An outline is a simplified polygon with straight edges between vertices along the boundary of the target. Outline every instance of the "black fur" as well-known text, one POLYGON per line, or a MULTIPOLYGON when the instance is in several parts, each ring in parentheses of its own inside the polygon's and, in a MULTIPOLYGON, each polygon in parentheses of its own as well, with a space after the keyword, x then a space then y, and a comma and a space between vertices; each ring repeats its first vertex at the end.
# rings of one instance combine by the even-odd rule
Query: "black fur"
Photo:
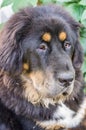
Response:
POLYGON ((22 73, 23 62, 27 61, 30 66, 28 73, 39 70, 44 69, 46 70, 47 66, 54 68, 54 71, 55 81, 57 77, 57 72, 61 71, 62 72, 67 69, 72 71, 75 70, 75 79, 73 91, 69 97, 69 100, 65 101, 66 105, 77 113, 79 107, 82 102, 84 97, 83 90, 83 78, 81 70, 81 66, 83 62, 83 55, 82 48, 79 42, 79 32, 80 24, 73 19, 63 8, 56 6, 39 6, 41 7, 30 8, 26 8, 13 15, 10 19, 6 24, 3 29, 0 36, 0 100, 0 130, 43 130, 42 128, 38 127, 34 121, 35 120, 41 121, 46 120, 52 119, 52 116, 59 104, 57 101, 56 105, 51 105, 47 108, 41 105, 35 105, 30 102, 25 98, 23 94, 24 90, 24 83, 20 77, 22 73), (41 36, 42 36, 44 32, 51 32, 53 38, 51 42, 54 44, 50 44, 50 48, 48 52, 47 51, 44 56, 41 52, 40 56, 39 57, 37 50, 35 53, 36 48, 40 45, 41 41, 41 36), (72 44, 72 48, 70 52, 65 53, 65 51, 59 49, 61 48, 60 42, 61 41, 57 40, 56 33, 57 35, 59 34, 61 30, 66 30, 68 33, 68 39, 72 44), (62 58, 62 61, 58 60, 58 56, 60 52, 61 51, 62 58), (54 47, 57 41, 58 41, 58 52, 54 47), (65 67, 65 62, 67 65, 66 69, 65 67), (71 61, 67 61, 67 56, 69 60, 71 61), (54 48, 54 51, 52 51, 52 48, 54 48), (47 65, 46 63, 47 60, 47 65), (61 63, 58 62, 60 61, 61 63))

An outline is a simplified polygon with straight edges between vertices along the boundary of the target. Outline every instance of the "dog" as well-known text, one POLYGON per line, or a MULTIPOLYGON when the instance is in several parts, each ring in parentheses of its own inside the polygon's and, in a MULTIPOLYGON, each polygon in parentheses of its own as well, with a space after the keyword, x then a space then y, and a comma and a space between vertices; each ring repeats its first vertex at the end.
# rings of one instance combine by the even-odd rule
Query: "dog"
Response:
POLYGON ((86 105, 86 101, 83 90, 84 88, 84 83, 83 76, 81 71, 81 67, 83 62, 83 50, 80 44, 79 37, 79 30, 81 26, 78 22, 73 19, 67 11, 62 7, 54 5, 45 5, 47 6, 27 7, 14 14, 7 22, 4 26, 1 32, 0 37, 0 130, 67 130, 70 128, 79 128, 80 124, 84 118, 85 114, 86 105))

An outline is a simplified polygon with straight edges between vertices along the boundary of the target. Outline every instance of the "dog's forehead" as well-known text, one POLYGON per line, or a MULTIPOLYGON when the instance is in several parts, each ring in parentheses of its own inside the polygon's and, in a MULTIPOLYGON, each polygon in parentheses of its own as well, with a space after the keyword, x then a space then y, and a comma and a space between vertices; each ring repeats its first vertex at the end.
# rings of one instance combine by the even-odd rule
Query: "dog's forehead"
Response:
POLYGON ((31 11, 33 15, 33 17, 49 17, 53 16, 51 17, 59 15, 60 17, 64 17, 65 18, 66 16, 66 18, 69 17, 68 13, 64 8, 60 6, 56 6, 52 5, 53 6, 49 6, 45 5, 47 6, 38 6, 32 9, 31 11), (65 14, 65 17, 64 16, 65 14))
POLYGON ((37 17, 39 18, 34 18, 33 23, 34 23, 34 27, 33 27, 35 32, 36 29, 36 32, 40 31, 44 33, 45 32, 46 33, 47 32, 55 34, 57 34, 61 32, 67 32, 67 31, 69 27, 67 26, 69 26, 67 22, 66 24, 66 21, 63 19, 59 17, 43 17, 45 18, 41 17, 37 17))
POLYGON ((52 6, 42 6, 38 7, 32 8, 31 12, 28 11, 28 15, 30 12, 30 15, 32 19, 33 23, 38 24, 40 27, 40 23, 42 26, 42 23, 44 27, 44 23, 48 24, 49 27, 49 24, 57 25, 58 24, 62 24, 67 22, 67 19, 70 19, 70 17, 68 17, 67 12, 65 10, 64 11, 62 7, 54 6, 56 7, 52 6), (64 16, 65 14, 65 18, 64 16))
POLYGON ((29 11, 29 8, 27 12, 26 10, 29 20, 28 18, 27 21, 28 25, 26 30, 29 30, 26 33, 28 37, 32 38, 32 40, 35 35, 35 38, 39 38, 40 37, 41 39, 41 36, 43 40, 48 42, 51 41, 52 38, 55 38, 56 35, 61 41, 63 41, 67 38, 71 41, 76 38, 74 35, 74 30, 72 26, 72 25, 74 22, 74 20, 68 15, 66 11, 63 12, 63 8, 57 7, 53 8, 55 7, 46 6, 48 7, 41 6, 43 7, 38 7, 30 8, 33 10, 29 11), (29 25, 30 22, 30 29, 28 29, 29 25), (27 34, 32 34, 30 35, 27 34), (71 22, 68 22, 69 21, 71 22), (30 33, 27 33, 28 32, 30 33), (47 34, 49 35, 46 35, 47 34))
POLYGON ((54 18, 50 17, 48 18, 43 18, 45 19, 41 18, 37 19, 37 22, 35 19, 35 23, 34 32, 35 30, 37 34, 38 31, 38 35, 39 35, 43 38, 41 39, 47 42, 50 42, 52 38, 54 38, 56 35, 58 37, 60 41, 63 41, 67 38, 68 34, 69 30, 68 32, 69 29, 68 24, 62 19, 58 17, 52 17, 54 18))

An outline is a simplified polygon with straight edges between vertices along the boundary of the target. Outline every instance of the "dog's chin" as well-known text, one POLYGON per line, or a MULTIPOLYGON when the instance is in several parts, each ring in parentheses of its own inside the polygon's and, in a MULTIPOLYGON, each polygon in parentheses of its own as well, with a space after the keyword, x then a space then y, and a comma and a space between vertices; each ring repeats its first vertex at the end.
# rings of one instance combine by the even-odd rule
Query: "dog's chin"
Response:
POLYGON ((70 85, 69 88, 63 90, 63 92, 61 92, 58 94, 49 94, 45 96, 47 97, 44 97, 40 100, 42 105, 46 107, 48 107, 50 103, 51 104, 53 105, 64 102, 67 100, 69 100, 69 96, 70 96, 73 90, 73 86, 71 87, 70 85))
POLYGON ((60 90, 59 94, 58 91, 56 94, 56 92, 52 94, 48 94, 45 98, 42 99, 43 104, 46 106, 48 106, 50 104, 54 104, 52 105, 57 104, 62 102, 66 102, 64 101, 71 99, 69 98, 71 94, 73 91, 74 85, 74 81, 71 85, 66 88, 65 87, 61 90, 60 90), (48 105, 46 105, 46 104, 47 104, 48 105))
POLYGON ((56 98, 57 96, 57 98, 61 96, 66 97, 70 96, 73 91, 74 85, 74 80, 72 84, 71 82, 71 85, 67 87, 63 86, 58 86, 61 88, 60 91, 56 90, 53 91, 52 89, 51 93, 47 94, 47 97, 52 98, 56 98))

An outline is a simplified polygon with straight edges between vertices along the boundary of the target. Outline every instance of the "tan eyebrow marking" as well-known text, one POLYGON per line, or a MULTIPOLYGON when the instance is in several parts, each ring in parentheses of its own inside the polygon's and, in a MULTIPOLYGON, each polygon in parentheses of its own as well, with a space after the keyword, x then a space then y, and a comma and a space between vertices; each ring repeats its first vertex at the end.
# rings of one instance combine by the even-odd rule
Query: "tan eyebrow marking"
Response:
POLYGON ((51 34, 47 32, 43 34, 42 39, 43 40, 46 42, 50 42, 51 40, 51 34))
POLYGON ((64 41, 67 37, 67 36, 66 32, 60 32, 59 37, 60 41, 64 41))
POLYGON ((30 69, 29 68, 29 65, 26 63, 23 64, 23 69, 26 70, 30 69))

